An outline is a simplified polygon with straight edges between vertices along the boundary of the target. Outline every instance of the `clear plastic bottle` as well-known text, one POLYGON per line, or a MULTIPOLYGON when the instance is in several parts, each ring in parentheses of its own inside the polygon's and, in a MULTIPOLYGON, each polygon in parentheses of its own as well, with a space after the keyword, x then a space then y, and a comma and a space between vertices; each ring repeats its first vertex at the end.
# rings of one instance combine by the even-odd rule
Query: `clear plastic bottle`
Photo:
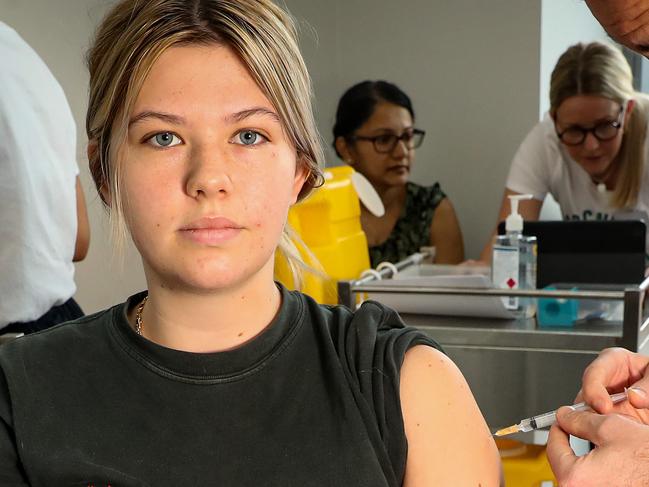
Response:
MULTIPOLYGON (((521 242, 520 253, 520 288, 531 290, 536 289, 537 275, 537 240, 535 236, 527 236, 523 235, 521 242)), ((521 313, 524 317, 529 318, 535 316, 536 312, 537 302, 535 298, 520 298, 521 313)))
MULTIPOLYGON (((520 286, 520 269, 522 264, 520 251, 522 235, 513 231, 506 234, 496 236, 493 247, 492 266, 492 282, 495 287, 505 289, 518 289, 520 286)), ((504 306, 509 310, 517 313, 520 309, 519 298, 512 296, 504 296, 502 299, 504 306)))
MULTIPOLYGON (((495 287, 506 289, 536 289, 536 266, 537 244, 535 237, 530 237, 522 235, 523 223, 522 217, 518 212, 518 201, 525 199, 531 199, 533 195, 510 195, 511 214, 506 219, 505 234, 496 236, 493 247, 492 262, 492 282, 495 287)), ((521 298, 510 296, 506 296, 502 298, 505 307, 517 316, 524 317, 533 317, 535 312, 535 301, 530 298, 521 298)))

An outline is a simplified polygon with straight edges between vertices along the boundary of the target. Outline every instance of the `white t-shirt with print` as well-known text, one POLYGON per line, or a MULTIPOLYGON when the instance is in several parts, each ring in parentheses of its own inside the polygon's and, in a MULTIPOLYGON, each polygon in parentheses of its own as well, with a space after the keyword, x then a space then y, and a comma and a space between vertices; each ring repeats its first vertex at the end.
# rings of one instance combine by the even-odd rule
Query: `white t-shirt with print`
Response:
MULTIPOLYGON (((513 159, 507 180, 506 187, 514 192, 534 195, 534 198, 542 201, 549 192, 559 204, 563 218, 569 220, 604 220, 613 219, 628 210, 644 212, 649 216, 649 172, 645 163, 640 191, 635 207, 623 210, 613 208, 609 203, 612 195, 610 191, 601 192, 585 170, 571 158, 556 134, 551 116, 547 115, 531 130, 522 143, 513 159)), ((645 142, 645 161, 649 160, 648 146, 645 142)), ((640 103, 635 107, 640 110, 640 103)))
POLYGON ((76 177, 79 171, 76 161, 76 127, 63 90, 42 60, 13 29, 0 21, 0 132, 2 139, 0 143, 0 328, 9 323, 36 320, 55 305, 62 304, 75 294, 73 258, 77 231, 76 202, 76 177))

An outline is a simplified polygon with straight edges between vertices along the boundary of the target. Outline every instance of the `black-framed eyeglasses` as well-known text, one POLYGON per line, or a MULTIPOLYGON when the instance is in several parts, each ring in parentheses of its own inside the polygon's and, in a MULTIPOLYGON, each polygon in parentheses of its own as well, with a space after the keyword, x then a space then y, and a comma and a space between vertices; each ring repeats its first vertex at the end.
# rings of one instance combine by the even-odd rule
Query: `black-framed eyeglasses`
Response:
POLYGON ((348 140, 354 141, 356 140, 371 141, 377 153, 391 153, 395 148, 399 141, 403 141, 405 145, 408 149, 414 149, 420 147, 423 142, 425 131, 418 129, 410 129, 399 135, 388 133, 370 137, 369 136, 353 135, 348 137, 348 140))
POLYGON ((590 128, 575 126, 568 128, 562 132, 557 131, 557 135, 564 144, 570 146, 575 146, 583 143, 588 133, 592 133, 599 141, 607 141, 616 137, 620 128, 622 127, 622 121, 624 116, 626 104, 623 104, 620 108, 620 112, 617 120, 601 122, 590 128))

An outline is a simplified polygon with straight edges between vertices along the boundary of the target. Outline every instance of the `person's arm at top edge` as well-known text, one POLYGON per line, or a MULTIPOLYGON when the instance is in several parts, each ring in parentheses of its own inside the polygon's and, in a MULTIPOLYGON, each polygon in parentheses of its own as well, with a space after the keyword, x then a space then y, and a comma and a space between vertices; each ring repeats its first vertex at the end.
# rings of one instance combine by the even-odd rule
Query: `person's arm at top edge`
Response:
POLYGON ((441 487, 472 486, 492 487, 500 485, 500 459, 495 443, 465 379, 452 361, 442 353, 428 346, 419 345, 412 348, 406 353, 400 376, 400 397, 405 430, 408 444, 408 453, 403 487, 420 487, 437 486, 441 487))
POLYGON ((77 175, 75 184, 76 198, 77 226, 77 232, 73 262, 77 262, 83 260, 86 256, 88 251, 90 240, 90 229, 84 193, 78 176, 77 175))
POLYGON ((453 206, 448 197, 444 197, 440 202, 434 212, 430 228, 430 244, 436 248, 434 262, 437 264, 457 264, 463 261, 464 257, 464 247, 462 234, 457 216, 453 206))
MULTIPOLYGON (((480 261, 489 264, 491 261, 494 236, 496 236, 498 223, 505 220, 511 211, 511 205, 508 196, 522 194, 505 188, 500 208, 496 225, 489 238, 480 255, 480 261)), ((529 200, 521 200, 518 204, 518 211, 524 221, 535 221, 539 219, 541 209, 543 202, 534 198, 529 200)))
POLYGON ((607 32, 613 39, 649 58, 649 0, 585 0, 588 6, 593 14, 607 32))
POLYGON ((548 458, 560 485, 568 487, 578 486, 583 487, 606 485, 611 487, 633 485, 649 485, 649 387, 649 357, 620 348, 610 348, 603 351, 584 371, 581 390, 574 402, 585 401, 595 411, 573 411, 568 408, 560 408, 557 421, 550 431, 547 450, 548 458), (569 445, 569 434, 592 441, 597 447, 586 455, 577 458, 569 445), (620 392, 628 386, 628 400, 613 406, 608 393, 620 392))

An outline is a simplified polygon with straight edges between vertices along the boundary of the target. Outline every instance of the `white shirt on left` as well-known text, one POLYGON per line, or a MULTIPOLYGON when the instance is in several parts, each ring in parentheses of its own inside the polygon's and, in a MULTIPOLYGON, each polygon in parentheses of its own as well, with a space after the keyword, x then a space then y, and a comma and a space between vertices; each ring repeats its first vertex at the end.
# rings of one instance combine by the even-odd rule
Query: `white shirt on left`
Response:
POLYGON ((0 21, 0 57, 2 64, 0 71, 0 132, 2 139, 0 146, 0 328, 9 323, 31 321, 40 317, 52 307, 65 302, 76 293, 73 259, 77 230, 75 179, 79 172, 76 160, 76 127, 71 111, 62 88, 42 60, 13 29, 0 21))

